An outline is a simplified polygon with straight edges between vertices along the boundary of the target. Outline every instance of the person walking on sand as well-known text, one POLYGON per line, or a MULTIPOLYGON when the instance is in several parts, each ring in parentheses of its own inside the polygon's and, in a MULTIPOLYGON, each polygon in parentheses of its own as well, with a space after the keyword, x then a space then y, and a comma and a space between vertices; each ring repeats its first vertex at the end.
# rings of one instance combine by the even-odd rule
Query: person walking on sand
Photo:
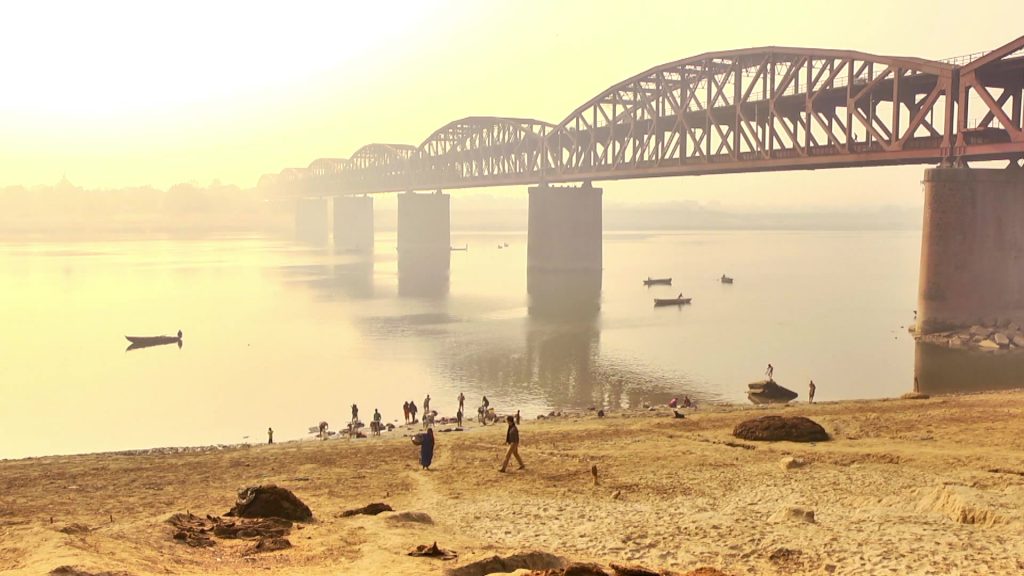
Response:
POLYGON ((464 412, 464 405, 465 397, 464 395, 461 391, 458 397, 458 409, 460 412, 464 412))
POLYGON ((809 403, 813 404, 816 389, 816 385, 814 383, 812 378, 809 383, 809 403))
POLYGON ((432 462, 435 443, 434 433, 432 428, 428 428, 426 432, 423 433, 420 452, 420 463, 423 470, 428 470, 432 462))
POLYGON ((513 455, 519 464, 519 469, 524 469, 525 465, 518 452, 519 438, 519 433, 513 416, 507 416, 507 420, 508 428, 506 436, 506 443, 508 447, 502 466, 499 470, 499 472, 505 473, 510 460, 513 455))
POLYGON ((273 429, 270 427, 268 427, 268 444, 273 444, 273 429))
POLYGON ((774 369, 771 363, 768 363, 765 373, 768 380, 769 381, 773 381, 773 375, 774 369))
POLYGON ((423 409, 425 414, 429 412, 430 410, 430 401, 431 399, 429 394, 427 394, 424 400, 423 405, 423 409))
POLYGON ((416 423, 417 419, 416 416, 418 410, 413 400, 409 402, 410 416, 410 423, 416 423))

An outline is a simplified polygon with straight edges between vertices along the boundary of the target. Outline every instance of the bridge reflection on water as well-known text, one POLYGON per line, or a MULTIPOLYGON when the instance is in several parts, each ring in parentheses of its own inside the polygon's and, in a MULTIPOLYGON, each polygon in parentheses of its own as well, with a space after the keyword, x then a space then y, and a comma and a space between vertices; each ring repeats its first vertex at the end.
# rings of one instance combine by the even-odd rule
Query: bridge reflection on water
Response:
POLYGON ((918 343, 915 347, 915 374, 918 380, 918 391, 933 395, 977 392, 1014 389, 1024 387, 1024 351, 1020 350, 1000 352, 988 352, 948 348, 932 344, 918 343))

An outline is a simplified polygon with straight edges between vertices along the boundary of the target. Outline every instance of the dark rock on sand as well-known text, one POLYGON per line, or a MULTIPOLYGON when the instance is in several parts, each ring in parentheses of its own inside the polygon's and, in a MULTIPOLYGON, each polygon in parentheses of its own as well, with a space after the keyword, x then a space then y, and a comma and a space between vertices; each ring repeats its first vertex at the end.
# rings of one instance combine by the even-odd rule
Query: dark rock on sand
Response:
POLYGON ((248 518, 261 518, 274 517, 303 522, 311 521, 313 516, 311 510, 289 490, 271 484, 245 488, 239 492, 235 506, 224 515, 248 518))
POLYGON ((546 570, 564 568, 567 564, 565 559, 546 552, 535 551, 515 554, 505 557, 495 556, 469 563, 463 566, 451 569, 445 572, 445 576, 483 576, 497 572, 512 572, 523 569, 532 570, 546 570))
POLYGON ((388 511, 393 511, 393 508, 389 505, 385 503, 372 503, 363 507, 355 509, 347 510, 341 513, 339 517, 348 517, 356 515, 376 515, 388 511))
POLYGON ((66 534, 71 535, 75 535, 86 534, 90 532, 91 528, 84 524, 76 523, 72 523, 60 529, 59 531, 66 534))
POLYGON ((808 418, 797 416, 776 416, 772 415, 745 421, 738 424, 733 431, 734 436, 747 440, 758 441, 780 441, 811 442, 826 441, 830 439, 823 427, 808 418))
POLYGON ((902 395, 900 399, 911 399, 915 400, 930 399, 930 395, 918 392, 908 392, 902 395))

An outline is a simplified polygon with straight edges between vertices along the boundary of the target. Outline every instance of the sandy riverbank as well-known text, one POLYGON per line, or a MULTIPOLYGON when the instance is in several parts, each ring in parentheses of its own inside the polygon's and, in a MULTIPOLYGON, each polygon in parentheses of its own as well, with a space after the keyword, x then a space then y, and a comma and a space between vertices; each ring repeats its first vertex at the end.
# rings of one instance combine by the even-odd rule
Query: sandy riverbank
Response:
POLYGON ((468 433, 439 434, 434 471, 419 471, 416 448, 405 438, 301 442, 183 453, 66 456, 0 462, 0 574, 44 574, 61 565, 131 574, 433 574, 491 556, 537 549, 580 561, 629 562, 681 573, 706 565, 734 574, 1020 574, 1024 565, 1024 391, 913 400, 864 401, 778 407, 709 407, 678 421, 666 410, 614 413, 603 419, 588 415, 522 423, 522 451, 528 470, 499 475, 504 425, 468 433), (246 556, 247 542, 220 540, 211 548, 190 548, 173 540, 166 519, 174 513, 222 514, 232 506, 236 488, 270 482, 291 489, 313 509, 317 521, 291 533, 292 549, 246 556), (770 413, 807 416, 824 425, 834 440, 813 444, 738 442, 730 433, 737 422, 770 413), (435 523, 400 522, 392 513, 341 519, 340 512, 382 500, 398 511, 425 512, 435 523), (457 561, 406 557, 413 546, 435 542, 460 554, 457 561), (813 523, 786 515, 791 506, 814 510, 813 523), (779 461, 789 455, 805 464, 786 470, 779 461), (76 523, 89 528, 68 533, 60 531, 76 523), (597 464, 599 484, 590 475, 597 464))

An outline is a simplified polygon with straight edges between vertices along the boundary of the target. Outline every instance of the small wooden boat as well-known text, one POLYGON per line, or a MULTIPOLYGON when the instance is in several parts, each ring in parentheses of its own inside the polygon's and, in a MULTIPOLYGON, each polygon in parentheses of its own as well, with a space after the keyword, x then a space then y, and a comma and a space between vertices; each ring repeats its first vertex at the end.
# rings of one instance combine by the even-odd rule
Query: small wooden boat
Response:
POLYGON ((643 281, 644 286, 661 285, 672 285, 672 278, 653 278, 649 277, 643 281))
POLYGON ((779 385, 773 380, 764 380, 748 384, 748 389, 747 394, 750 401, 755 404, 787 403, 792 400, 798 397, 799 394, 779 385))
POLYGON ((732 284, 734 279, 723 274, 721 278, 721 283, 726 284, 732 284))
POLYGON ((460 247, 451 246, 449 251, 468 251, 468 243, 466 246, 460 247))
POLYGON ((675 298, 665 299, 654 298, 654 306, 657 307, 677 305, 683 305, 691 303, 692 298, 686 298, 679 297, 675 298))
POLYGON ((130 349, 153 346, 176 343, 181 344, 183 333, 179 330, 176 336, 168 336, 164 335, 158 336, 124 336, 130 343, 130 349))

